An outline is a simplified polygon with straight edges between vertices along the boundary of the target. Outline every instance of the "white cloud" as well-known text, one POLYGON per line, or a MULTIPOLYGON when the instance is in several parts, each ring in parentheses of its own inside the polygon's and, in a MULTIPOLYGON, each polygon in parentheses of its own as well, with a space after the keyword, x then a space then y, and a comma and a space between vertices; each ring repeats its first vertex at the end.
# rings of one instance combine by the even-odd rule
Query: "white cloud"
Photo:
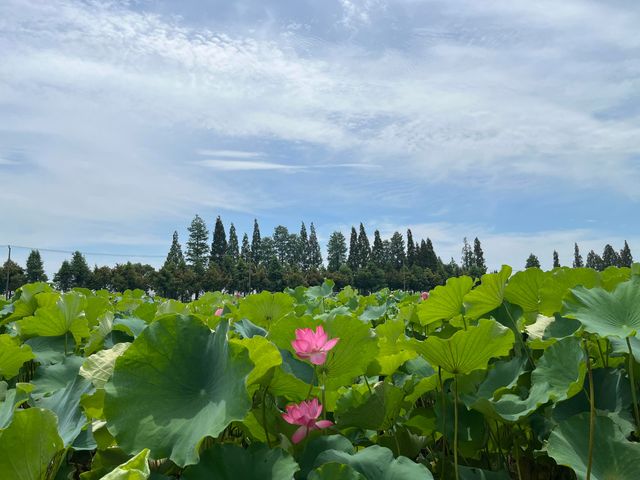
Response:
POLYGON ((197 154, 203 156, 217 157, 226 158, 236 158, 241 159, 252 158, 256 158, 264 156, 264 154, 260 152, 243 151, 233 150, 219 150, 201 149, 197 150, 197 154))

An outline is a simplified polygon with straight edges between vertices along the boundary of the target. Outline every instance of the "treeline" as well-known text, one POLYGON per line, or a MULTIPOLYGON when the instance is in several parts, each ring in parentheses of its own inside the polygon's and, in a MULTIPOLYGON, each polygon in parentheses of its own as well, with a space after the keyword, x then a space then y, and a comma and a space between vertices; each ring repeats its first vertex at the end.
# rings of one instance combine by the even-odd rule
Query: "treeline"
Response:
MULTIPOLYGON (((290 232, 286 226, 278 225, 270 236, 262 236, 256 219, 251 236, 244 232, 241 239, 232 222, 227 231, 220 217, 216 219, 211 236, 204 219, 196 215, 188 229, 189 234, 184 250, 175 231, 165 263, 157 270, 150 265, 129 262, 112 267, 95 265, 92 270, 81 252, 74 252, 70 260, 65 260, 51 281, 60 290, 82 287, 98 290, 123 291, 131 288, 156 292, 163 297, 187 300, 198 296, 205 291, 223 290, 244 293, 263 290, 280 291, 288 287, 319 285, 326 278, 331 278, 339 289, 349 284, 367 293, 386 287, 409 290, 428 290, 445 283, 448 278, 465 274, 477 278, 488 271, 479 238, 470 243, 464 238, 460 263, 452 258, 446 262, 438 256, 430 239, 415 239, 409 228, 404 235, 397 231, 388 239, 382 239, 379 231, 375 230, 371 241, 363 224, 351 228, 348 241, 343 232, 335 231, 328 238, 325 263, 313 222, 308 231, 303 221, 298 232, 290 232)), ((40 254, 36 249, 28 257, 25 270, 14 262, 6 262, 0 270, 0 291, 5 291, 5 280, 9 278, 9 293, 28 282, 48 281, 40 254)), ((590 250, 585 264, 576 243, 573 266, 586 266, 601 270, 611 265, 630 266, 633 258, 626 240, 623 249, 618 253, 608 244, 601 257, 590 250)), ((527 259, 526 267, 541 266, 534 254, 527 259)), ((556 251, 553 255, 554 267, 561 265, 556 251)))
MULTIPOLYGON (((609 244, 605 245, 602 255, 597 254, 594 250, 590 250, 587 255, 586 262, 584 260, 577 243, 574 244, 574 254, 571 266, 575 268, 585 267, 594 269, 598 271, 602 271, 611 266, 618 267, 631 267, 633 261, 633 257, 629 245, 625 239, 623 248, 618 252, 609 244)), ((525 264, 525 268, 540 267, 540 263, 537 256, 531 253, 527 259, 525 264)), ((561 265, 559 258, 558 252, 554 250, 553 255, 553 268, 560 267, 561 265)))
MULTIPOLYGON (((78 287, 116 291, 131 289, 152 290, 167 298, 186 299, 197 297, 202 291, 219 290, 242 292, 267 290, 278 291, 288 287, 319 285, 326 278, 331 278, 339 288, 350 284, 364 291, 372 291, 387 287, 395 289, 426 290, 444 283, 448 277, 464 274, 479 276, 487 271, 480 241, 476 238, 471 246, 465 238, 461 264, 452 259, 446 263, 437 255, 430 238, 415 240, 410 229, 405 236, 396 231, 389 239, 383 239, 377 229, 370 240, 363 224, 351 229, 349 242, 342 232, 334 231, 328 239, 325 263, 313 222, 308 231, 304 221, 298 232, 290 232, 286 226, 278 225, 270 236, 262 236, 258 222, 254 221, 251 237, 246 233, 240 237, 234 225, 230 224, 228 234, 220 217, 217 218, 211 235, 203 219, 196 215, 188 229, 189 234, 184 250, 175 231, 165 263, 157 270, 149 265, 128 262, 114 267, 102 266, 89 267, 82 253, 76 251, 70 260, 65 260, 51 281, 60 290, 78 287)), ((29 256, 25 270, 14 262, 8 263, 0 270, 0 279, 4 279, 9 271, 9 291, 13 291, 25 282, 48 281, 39 252, 35 249, 29 256)))

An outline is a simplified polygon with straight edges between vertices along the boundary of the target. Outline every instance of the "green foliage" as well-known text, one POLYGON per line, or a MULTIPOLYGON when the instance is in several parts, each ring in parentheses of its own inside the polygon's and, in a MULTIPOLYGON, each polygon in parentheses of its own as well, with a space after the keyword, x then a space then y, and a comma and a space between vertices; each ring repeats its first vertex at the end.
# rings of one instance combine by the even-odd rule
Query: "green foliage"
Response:
MULTIPOLYGON (((243 297, 218 292, 180 301, 145 294, 143 289, 114 293, 77 289, 61 294, 42 283, 24 285, 2 308, 0 342, 0 479, 154 479, 245 478, 346 479, 350 480, 434 478, 486 479, 527 478, 528 471, 553 480, 586 476, 589 463, 589 438, 593 438, 590 478, 638 478, 637 398, 639 393, 635 375, 640 357, 639 318, 640 266, 608 268, 601 272, 584 268, 557 267, 548 273, 534 267, 512 275, 509 266, 475 280, 469 276, 450 278, 444 286, 435 283, 444 270, 456 271, 457 265, 438 262, 437 273, 419 265, 429 242, 414 243, 414 265, 395 269, 392 242, 376 236, 368 265, 354 272, 359 285, 412 282, 429 270, 434 287, 425 301, 417 294, 383 289, 366 296, 329 279, 309 287, 293 284, 282 293, 264 292, 243 297), (298 356, 292 343, 298 329, 321 327, 336 344, 328 351, 325 363, 317 366, 298 356), (308 425, 322 424, 291 440, 298 427, 282 418, 287 407, 317 398, 323 409, 308 425), (594 401, 594 429, 590 429, 591 389, 594 401), (385 268, 372 265, 381 251, 385 268)), ((248 238, 239 254, 253 285, 295 282, 309 256, 290 257, 281 265, 273 239, 264 237, 260 249, 263 264, 254 265, 248 238)), ((219 274, 237 281, 228 245, 219 274)), ((179 243, 166 267, 180 269, 179 243)), ((304 243, 302 233, 282 235, 282 241, 304 243)), ((477 252, 469 246, 472 276, 477 274, 477 252)), ((354 274, 343 264, 335 278, 354 274)), ((124 266, 114 271, 139 270, 124 266)))

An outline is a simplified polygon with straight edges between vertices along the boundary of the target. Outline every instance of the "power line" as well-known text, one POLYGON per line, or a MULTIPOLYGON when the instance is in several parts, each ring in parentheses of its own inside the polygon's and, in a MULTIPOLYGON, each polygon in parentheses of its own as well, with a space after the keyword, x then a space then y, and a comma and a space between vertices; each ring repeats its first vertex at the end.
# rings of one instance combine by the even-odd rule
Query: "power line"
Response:
POLYGON ((37 250, 43 252, 73 254, 78 251, 83 255, 88 256, 98 256, 117 257, 124 258, 122 257, 145 258, 165 258, 167 255, 154 255, 142 254, 120 253, 91 252, 84 252, 79 250, 71 251, 56 249, 43 248, 24 246, 15 245, 7 245, 9 248, 31 250, 37 250))

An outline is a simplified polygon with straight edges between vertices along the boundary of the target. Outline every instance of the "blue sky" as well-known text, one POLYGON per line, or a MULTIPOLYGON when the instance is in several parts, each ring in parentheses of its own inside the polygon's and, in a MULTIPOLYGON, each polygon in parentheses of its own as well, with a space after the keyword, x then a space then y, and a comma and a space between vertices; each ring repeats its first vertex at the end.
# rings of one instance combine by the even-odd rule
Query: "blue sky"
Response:
MULTIPOLYGON (((411 227, 415 237, 431 238, 440 257, 459 259, 463 237, 480 237, 490 268, 506 262, 520 268, 531 251, 549 268, 553 249, 568 263, 576 240, 585 254, 610 242, 619 250, 625 238, 640 259, 640 8, 636 1, 404 0, 352 0, 130 1, 4 0, 0 4, 0 203, 3 207, 0 243, 65 250, 165 256, 175 228, 186 243, 186 229, 196 212, 212 227, 216 216, 248 233, 256 217, 265 236, 279 223, 297 231, 301 221, 315 223, 322 242, 337 228, 347 234, 352 224, 364 222, 371 237, 377 227, 385 237, 411 227)), ((66 254, 44 253, 47 270, 55 270, 66 254)), ((122 262, 128 258, 87 256, 91 264, 122 262)), ((22 262, 29 251, 16 249, 13 256, 22 262)), ((163 258, 131 259, 159 265, 163 258)))

